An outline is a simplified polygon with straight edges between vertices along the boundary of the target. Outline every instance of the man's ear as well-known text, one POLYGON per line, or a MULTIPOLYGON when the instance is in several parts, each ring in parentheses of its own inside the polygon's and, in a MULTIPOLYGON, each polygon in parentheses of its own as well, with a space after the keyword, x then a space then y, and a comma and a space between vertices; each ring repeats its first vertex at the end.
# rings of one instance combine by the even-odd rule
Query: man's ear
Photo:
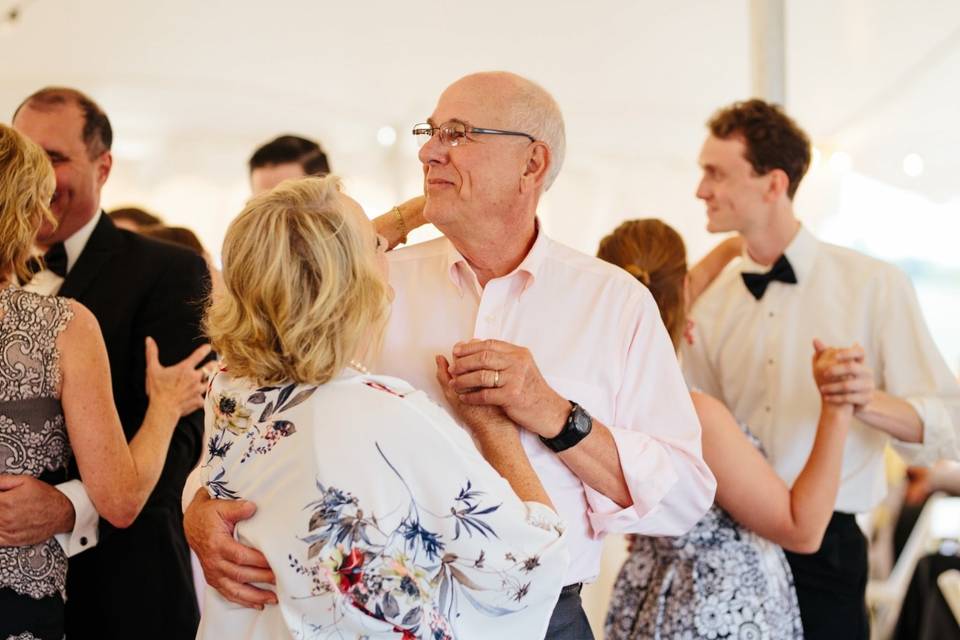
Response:
POLYGON ((97 184, 99 188, 102 188, 109 176, 112 168, 112 155, 110 151, 104 151, 96 161, 96 174, 97 184))
POLYGON ((546 179, 552 160, 551 154, 549 148, 545 143, 538 141, 531 144, 528 149, 524 171, 521 176, 520 187, 521 192, 526 192, 530 190, 541 190, 546 179))
POLYGON ((772 202, 779 200, 781 196, 786 195, 788 191, 790 181, 788 175, 781 169, 773 169, 767 175, 769 182, 767 190, 765 194, 765 200, 772 202))

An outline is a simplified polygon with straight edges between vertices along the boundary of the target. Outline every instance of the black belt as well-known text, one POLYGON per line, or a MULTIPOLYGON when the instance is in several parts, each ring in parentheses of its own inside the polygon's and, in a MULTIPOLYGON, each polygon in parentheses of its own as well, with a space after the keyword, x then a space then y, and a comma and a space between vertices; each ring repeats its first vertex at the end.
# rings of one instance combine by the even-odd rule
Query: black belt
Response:
POLYGON ((561 595, 579 594, 582 589, 583 583, 575 583, 563 587, 561 591, 561 595))

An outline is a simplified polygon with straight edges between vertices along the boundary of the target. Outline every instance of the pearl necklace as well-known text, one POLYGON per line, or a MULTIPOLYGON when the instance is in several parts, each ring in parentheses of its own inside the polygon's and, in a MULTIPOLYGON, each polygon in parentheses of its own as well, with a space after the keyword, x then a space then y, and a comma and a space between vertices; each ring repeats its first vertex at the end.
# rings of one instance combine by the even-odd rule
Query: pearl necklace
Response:
POLYGON ((362 363, 356 360, 352 360, 348 362, 349 366, 362 374, 368 375, 370 372, 366 366, 362 363))

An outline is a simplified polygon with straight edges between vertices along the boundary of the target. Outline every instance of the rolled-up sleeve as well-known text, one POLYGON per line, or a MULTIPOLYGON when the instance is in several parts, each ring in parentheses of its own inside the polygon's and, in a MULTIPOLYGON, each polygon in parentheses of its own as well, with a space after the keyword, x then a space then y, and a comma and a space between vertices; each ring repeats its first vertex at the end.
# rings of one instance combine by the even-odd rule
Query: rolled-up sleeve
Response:
POLYGON ((960 423, 960 385, 950 371, 932 338, 924 320, 915 292, 907 276, 900 269, 891 268, 888 283, 886 308, 891 312, 884 314, 878 338, 881 344, 882 362, 878 363, 878 386, 888 393, 907 401, 917 413, 923 425, 923 443, 908 443, 892 440, 894 448, 912 464, 928 465, 942 459, 960 460, 960 444, 957 433, 960 423))
POLYGON ((616 400, 613 424, 608 425, 616 444, 622 469, 633 503, 625 509, 589 487, 585 487, 590 508, 589 519, 595 536, 607 533, 633 533, 658 536, 677 536, 687 532, 713 504, 716 487, 715 478, 702 458, 700 426, 674 350, 652 296, 644 289, 638 301, 638 312, 631 339, 623 363, 623 376, 616 400))

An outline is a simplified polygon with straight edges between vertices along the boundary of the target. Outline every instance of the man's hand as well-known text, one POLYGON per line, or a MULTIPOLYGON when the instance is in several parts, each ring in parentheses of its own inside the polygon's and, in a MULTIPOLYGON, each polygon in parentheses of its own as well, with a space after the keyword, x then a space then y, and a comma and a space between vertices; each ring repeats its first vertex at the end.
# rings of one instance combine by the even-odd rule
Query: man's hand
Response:
POLYGON ((859 412, 873 400, 876 389, 873 371, 866 365, 864 349, 858 344, 854 344, 851 348, 830 350, 831 359, 836 361, 817 376, 817 384, 825 401, 834 404, 852 404, 855 412, 859 412))
POLYGON ((255 504, 245 501, 212 500, 204 489, 199 489, 184 515, 184 529, 188 543, 200 560, 206 582, 228 600, 243 606, 260 609, 267 604, 277 604, 277 597, 273 592, 250 586, 251 582, 275 584, 275 577, 265 557, 260 552, 236 542, 233 537, 234 528, 238 522, 252 517, 256 510, 255 504))
POLYGON ((454 361, 450 368, 451 379, 448 384, 458 395, 460 401, 467 405, 492 405, 501 407, 510 419, 522 427, 545 438, 555 437, 562 429, 570 412, 570 402, 555 392, 547 383, 536 365, 528 349, 498 340, 472 340, 454 345, 453 351, 454 361))
POLYGON ((66 496, 54 487, 31 476, 11 475, 0 475, 0 546, 27 546, 37 544, 46 540, 58 533, 65 533, 73 530, 75 514, 72 504, 66 496))

